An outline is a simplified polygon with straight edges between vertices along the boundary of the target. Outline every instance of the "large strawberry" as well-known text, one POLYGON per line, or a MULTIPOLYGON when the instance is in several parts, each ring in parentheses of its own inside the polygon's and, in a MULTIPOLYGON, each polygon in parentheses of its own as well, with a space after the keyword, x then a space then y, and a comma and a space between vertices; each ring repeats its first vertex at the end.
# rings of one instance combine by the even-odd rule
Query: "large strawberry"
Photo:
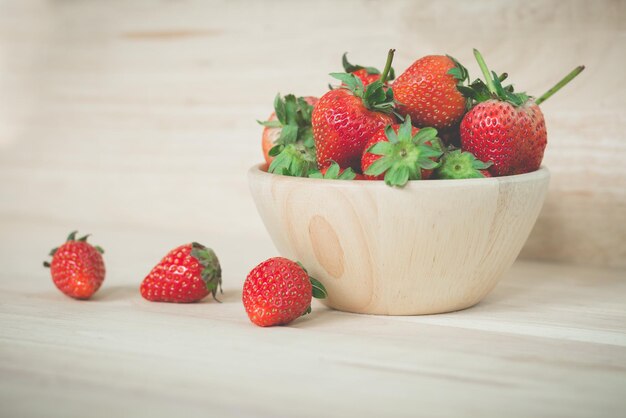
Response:
POLYGON ((282 257, 275 257, 262 262, 249 272, 244 284, 242 298, 245 309, 251 321, 255 324, 263 327, 286 324, 310 312, 312 297, 321 298, 326 298, 326 290, 320 282, 309 276, 306 270, 302 265, 282 257))
POLYGON ((105 279, 105 267, 102 255, 104 251, 100 246, 93 246, 87 242, 88 234, 76 240, 77 231, 73 231, 68 237, 64 244, 50 252, 52 262, 44 262, 44 266, 50 268, 52 279, 57 288, 66 295, 78 299, 88 299, 99 289, 105 279))
POLYGON ((211 293, 214 299, 219 287, 221 291, 221 268, 218 260, 213 250, 195 242, 180 246, 170 251, 150 272, 140 285, 141 296, 150 301, 184 303, 197 302, 211 293))
MULTIPOLYGON (((364 86, 366 87, 373 82, 379 80, 381 77, 381 72, 377 68, 371 67, 366 67, 359 65, 355 65, 350 63, 347 58, 347 53, 344 53, 342 57, 342 64, 345 72, 353 74, 360 79, 364 86)), ((392 81, 395 77, 395 72, 392 66, 387 77, 387 81, 392 81)))
POLYGON ((437 160, 443 152, 440 140, 436 137, 437 133, 436 129, 428 127, 419 129, 412 126, 410 116, 407 117, 402 125, 394 124, 378 131, 370 140, 366 146, 362 160, 362 171, 368 179, 384 180, 387 185, 402 187, 410 180, 428 179, 438 164, 437 160))
POLYGON ((448 56, 431 55, 421 58, 416 61, 396 79, 392 87, 395 98, 398 103, 398 111, 401 115, 410 116, 415 125, 421 127, 426 126, 435 128, 439 130, 450 129, 461 120, 466 110, 466 100, 456 87, 468 79, 467 70, 454 59, 448 56))
MULTIPOLYGON (((274 111, 270 116, 267 121, 257 122, 264 126, 262 137, 262 147, 264 158, 269 167, 273 159, 269 152, 277 145, 285 145, 295 143, 302 143, 309 147, 313 147, 313 140, 311 128, 311 114, 314 106, 318 100, 318 98, 310 96, 296 98, 293 94, 286 95, 283 99, 279 94, 275 97, 274 104, 274 111)), ((279 150, 273 151, 276 155, 279 150)))
POLYGON ((394 107, 393 94, 392 90, 384 87, 390 70, 393 57, 393 49, 389 53, 386 65, 380 79, 365 87, 360 79, 353 74, 341 73, 334 73, 330 75, 343 82, 342 88, 331 90, 322 96, 313 111, 312 124, 317 156, 317 162, 320 169, 330 165, 333 160, 342 167, 351 167, 356 170, 360 170, 360 160, 365 146, 373 134, 385 126, 395 122, 392 113, 394 107))
POLYGON ((583 66, 578 67, 537 100, 523 93, 514 93, 512 86, 503 87, 499 78, 489 71, 481 54, 473 50, 486 82, 473 89, 460 89, 477 104, 466 114, 461 123, 460 130, 462 149, 471 152, 480 160, 494 163, 488 170, 495 176, 513 175, 535 171, 540 167, 547 142, 547 133, 544 117, 538 105, 549 97, 570 81, 583 70, 583 66))

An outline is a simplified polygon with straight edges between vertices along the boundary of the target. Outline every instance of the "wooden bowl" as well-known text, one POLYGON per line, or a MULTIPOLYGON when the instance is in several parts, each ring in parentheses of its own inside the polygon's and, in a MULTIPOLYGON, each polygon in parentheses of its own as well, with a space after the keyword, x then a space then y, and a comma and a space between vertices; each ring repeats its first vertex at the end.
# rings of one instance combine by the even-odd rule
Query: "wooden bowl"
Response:
POLYGON ((498 178, 412 181, 402 189, 389 187, 381 181, 354 181, 299 178, 268 174, 259 164, 249 170, 250 188, 258 210, 278 250, 284 257, 302 262, 312 276, 321 281, 328 291, 327 305, 338 310, 367 314, 406 315, 443 313, 467 308, 481 301, 495 286, 517 257, 537 218, 544 201, 549 181, 549 171, 543 167, 532 173, 498 178))

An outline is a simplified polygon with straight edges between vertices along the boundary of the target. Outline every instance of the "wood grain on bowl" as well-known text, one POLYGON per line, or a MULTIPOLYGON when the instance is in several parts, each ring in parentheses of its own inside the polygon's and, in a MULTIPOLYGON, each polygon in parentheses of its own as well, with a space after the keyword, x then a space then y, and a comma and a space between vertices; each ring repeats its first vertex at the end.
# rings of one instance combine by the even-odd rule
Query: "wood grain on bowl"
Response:
POLYGON ((325 303, 334 308, 350 312, 397 315, 426 314, 459 310, 476 304, 491 291, 516 258, 529 235, 543 204, 549 180, 549 173, 545 168, 523 175, 486 179, 413 181, 402 189, 392 188, 379 181, 361 182, 305 179, 268 174, 255 165, 249 172, 250 187, 259 212, 279 252, 284 256, 302 262, 311 274, 323 282, 330 294, 325 303))

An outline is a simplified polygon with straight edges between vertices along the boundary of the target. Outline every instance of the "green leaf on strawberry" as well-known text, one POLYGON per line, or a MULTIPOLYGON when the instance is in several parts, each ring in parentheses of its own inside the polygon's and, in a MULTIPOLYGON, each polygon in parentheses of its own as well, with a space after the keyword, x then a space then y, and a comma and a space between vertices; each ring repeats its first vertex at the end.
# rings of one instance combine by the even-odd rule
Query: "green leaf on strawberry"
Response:
POLYGON ((367 152, 381 156, 366 169, 365 174, 372 176, 378 176, 384 173, 384 180, 387 185, 401 187, 411 180, 418 180, 422 178, 422 170, 431 170, 439 166, 437 160, 443 153, 436 129, 428 127, 420 129, 414 136, 412 132, 411 119, 408 115, 404 122, 399 128, 397 134, 390 125, 385 130, 385 134, 389 142, 379 142, 370 147, 367 152))
POLYGON ((268 172, 282 175, 300 177, 306 177, 310 171, 317 166, 314 148, 308 147, 301 143, 291 143, 286 145, 278 145, 272 148, 269 153, 274 158, 268 169, 268 172))
POLYGON ((303 97, 297 97, 292 94, 288 94, 284 98, 277 94, 274 101, 274 110, 277 120, 267 121, 258 121, 258 123, 266 127, 275 128, 281 128, 281 133, 276 143, 278 145, 285 145, 295 143, 299 141, 312 145, 311 117, 313 108, 303 97))
POLYGON ((470 152, 459 149, 455 149, 444 154, 441 159, 439 167, 435 171, 436 178, 443 179, 458 179, 481 178, 485 177, 484 173, 480 170, 487 170, 492 164, 492 162, 483 162, 478 159, 470 152))
POLYGON ((309 173, 309 178, 324 179, 347 180, 353 180, 356 178, 356 174, 351 167, 349 167, 343 170, 340 167, 337 163, 333 161, 330 166, 329 166, 322 171, 318 170, 314 170, 309 173))
MULTIPOLYGON (((355 65, 350 63, 347 58, 347 52, 342 55, 342 63, 345 73, 352 73, 361 70, 365 70, 368 74, 377 75, 382 74, 377 68, 371 67, 366 67, 359 65, 355 65)), ((395 72, 392 66, 389 71, 388 80, 393 80, 395 77, 395 72)))

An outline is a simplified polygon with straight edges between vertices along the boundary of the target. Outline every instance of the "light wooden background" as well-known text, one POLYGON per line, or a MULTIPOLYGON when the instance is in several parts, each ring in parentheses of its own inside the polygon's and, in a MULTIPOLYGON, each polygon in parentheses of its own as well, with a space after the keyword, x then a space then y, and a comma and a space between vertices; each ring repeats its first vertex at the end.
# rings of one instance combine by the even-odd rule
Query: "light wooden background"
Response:
POLYGON ((544 104, 550 140, 544 163, 553 173, 549 196, 523 257, 617 266, 626 266, 626 95, 619 74, 626 65, 626 1, 483 1, 479 2, 427 1, 263 2, 259 1, 180 1, 24 1, 0 1, 0 221, 4 225, 32 225, 43 221, 64 231, 75 226, 99 234, 121 231, 130 226, 154 233, 191 234, 218 243, 224 234, 272 248, 247 192, 246 168, 260 160, 260 128, 254 121, 268 116, 275 92, 320 95, 325 91, 329 72, 340 70, 340 54, 347 50, 354 62, 382 66, 387 48, 397 48, 395 67, 400 71, 421 55, 447 52, 467 64, 473 77, 479 73, 471 54, 472 46, 481 49, 492 69, 508 71, 518 87, 539 95, 575 65, 584 63, 588 68, 577 81, 544 104))
POLYGON ((626 97, 621 78, 625 67, 626 1, 266 1, 42 1, 0 0, 0 416, 14 417, 213 416, 416 416, 515 416, 619 417, 626 407, 626 309, 624 305, 626 253, 626 97), (240 301, 242 280, 254 264, 277 254, 252 203, 246 180, 247 168, 261 160, 259 120, 268 116, 275 92, 320 95, 325 91, 329 72, 340 70, 340 55, 347 50, 353 62, 381 66, 388 48, 397 48, 395 68, 401 70, 422 54, 450 53, 478 74, 470 50, 480 47, 492 69, 508 71, 516 85, 538 95, 578 63, 588 65, 581 78, 544 104, 550 140, 545 163, 554 173, 547 203, 522 256, 569 264, 518 261, 493 293, 473 309, 444 315, 420 317, 372 317, 340 313, 314 303, 314 313, 289 327, 260 330, 249 323, 240 301), (147 303, 136 290, 143 277, 168 249, 193 239, 215 248, 224 268, 224 304, 206 302, 189 306, 147 303), (73 228, 94 234, 93 241, 106 248, 107 280, 94 301, 82 303, 69 300, 55 290, 40 261, 73 228))

